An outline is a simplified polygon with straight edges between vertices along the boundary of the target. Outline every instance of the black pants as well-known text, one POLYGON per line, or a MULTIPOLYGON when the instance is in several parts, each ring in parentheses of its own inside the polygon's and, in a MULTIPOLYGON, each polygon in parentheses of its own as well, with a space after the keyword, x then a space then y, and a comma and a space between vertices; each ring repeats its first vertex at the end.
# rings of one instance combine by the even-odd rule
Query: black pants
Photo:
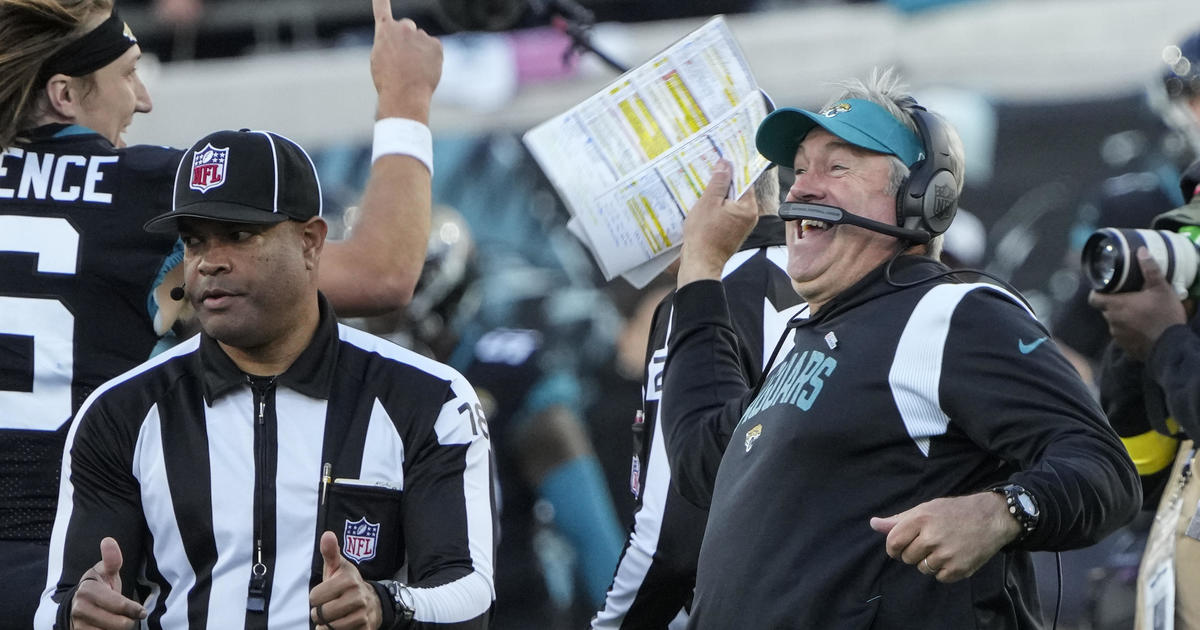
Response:
POLYGON ((37 608, 40 596, 46 581, 48 557, 48 545, 43 543, 20 541, 0 541, 0 582, 3 586, 0 591, 0 630, 30 630, 33 626, 34 614, 37 608))

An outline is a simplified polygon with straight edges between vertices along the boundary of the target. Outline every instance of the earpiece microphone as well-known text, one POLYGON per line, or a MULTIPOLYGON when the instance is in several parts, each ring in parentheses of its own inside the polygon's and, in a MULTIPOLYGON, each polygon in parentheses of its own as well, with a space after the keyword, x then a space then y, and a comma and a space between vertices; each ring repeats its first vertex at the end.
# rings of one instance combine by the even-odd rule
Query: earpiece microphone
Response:
POLYGON ((779 206, 778 214, 781 219, 788 221, 812 219, 834 224, 845 224, 854 225, 868 230, 906 240, 916 244, 926 244, 933 236, 927 231, 901 227, 865 218, 848 212, 839 207, 822 204, 795 202, 784 202, 779 206))
POLYGON ((182 301, 185 296, 185 284, 178 286, 171 289, 169 293, 170 298, 175 301, 182 301))
MULTIPOLYGON (((930 232, 896 226, 855 215, 835 206, 798 202, 784 202, 779 206, 778 215, 785 221, 812 219, 834 224, 848 224, 909 241, 915 244, 926 244, 932 237, 930 232)), ((954 276, 961 273, 970 273, 988 277, 1020 299, 1031 312, 1035 311, 1021 293, 1004 280, 984 271, 971 269, 952 269, 910 282, 901 284, 891 280, 891 268, 897 257, 903 253, 904 248, 900 248, 888 261, 885 268, 885 277, 890 285, 901 288, 912 286, 944 276, 954 276)))

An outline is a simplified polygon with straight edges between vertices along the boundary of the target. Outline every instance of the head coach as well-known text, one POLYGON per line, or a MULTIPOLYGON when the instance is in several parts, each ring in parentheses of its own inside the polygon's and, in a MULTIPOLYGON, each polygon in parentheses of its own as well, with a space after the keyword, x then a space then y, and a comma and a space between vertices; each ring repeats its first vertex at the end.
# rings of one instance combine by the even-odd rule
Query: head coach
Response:
POLYGON ((753 199, 723 200, 727 174, 719 173, 687 218, 663 396, 665 437, 675 481, 686 498, 711 507, 700 554, 691 628, 1042 628, 1030 551, 1063 549, 1091 544, 1134 517, 1140 502, 1137 474, 1089 391, 1018 296, 994 284, 960 282, 935 257, 939 236, 952 222, 963 173, 961 143, 950 126, 902 92, 895 75, 884 71, 865 83, 851 80, 821 111, 780 108, 762 122, 755 138, 759 152, 797 175, 779 214, 787 220, 788 276, 811 310, 790 322, 764 381, 754 389, 742 378, 720 270, 755 221, 753 199))

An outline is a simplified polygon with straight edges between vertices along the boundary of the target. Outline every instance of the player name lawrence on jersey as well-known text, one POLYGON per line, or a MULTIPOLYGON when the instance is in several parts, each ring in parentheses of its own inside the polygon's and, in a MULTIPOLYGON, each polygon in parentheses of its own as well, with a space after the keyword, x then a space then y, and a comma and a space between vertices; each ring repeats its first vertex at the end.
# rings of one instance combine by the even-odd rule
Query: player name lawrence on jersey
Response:
POLYGON ((117 163, 121 157, 115 155, 95 155, 89 156, 29 151, 18 147, 12 147, 0 154, 0 199, 49 200, 60 202, 72 202, 79 201, 111 205, 116 184, 117 163))

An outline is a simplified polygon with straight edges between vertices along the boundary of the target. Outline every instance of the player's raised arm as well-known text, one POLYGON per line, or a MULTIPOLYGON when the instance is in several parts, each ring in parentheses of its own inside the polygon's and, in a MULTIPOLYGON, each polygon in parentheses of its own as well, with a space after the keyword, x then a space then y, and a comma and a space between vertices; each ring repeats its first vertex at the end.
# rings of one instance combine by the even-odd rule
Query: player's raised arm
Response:
POLYGON ((319 285, 341 315, 370 315, 401 308, 409 302, 423 263, 430 222, 432 162, 432 140, 428 125, 431 97, 442 75, 442 44, 408 19, 394 20, 388 0, 373 0, 375 36, 369 65, 378 98, 373 149, 373 165, 362 202, 362 211, 350 238, 326 244, 319 285))

